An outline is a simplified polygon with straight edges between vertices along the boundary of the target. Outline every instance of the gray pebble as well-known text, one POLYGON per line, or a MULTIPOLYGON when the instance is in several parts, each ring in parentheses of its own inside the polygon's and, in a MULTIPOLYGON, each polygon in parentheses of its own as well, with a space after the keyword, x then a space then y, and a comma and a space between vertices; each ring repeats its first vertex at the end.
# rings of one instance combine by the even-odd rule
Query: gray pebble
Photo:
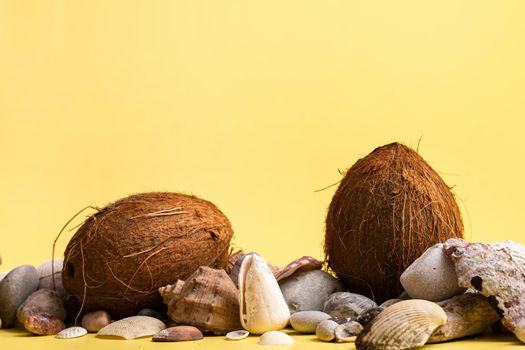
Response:
POLYGON ((293 329, 301 333, 315 333, 317 325, 322 321, 330 318, 331 316, 321 311, 301 311, 295 313, 291 315, 290 319, 290 323, 293 329))
POLYGON ((402 301, 402 299, 391 299, 387 300, 378 306, 384 308, 385 308, 394 304, 398 302, 402 301))
POLYGON ((437 244, 428 249, 407 268, 400 277, 400 281, 408 295, 412 298, 429 300, 430 301, 441 301, 464 292, 464 288, 459 287, 458 280, 453 263, 443 251, 443 244, 437 244))
POLYGON ((38 288, 39 280, 39 276, 35 267, 31 265, 22 265, 12 270, 0 283, 0 317, 2 320, 2 327, 6 328, 12 326, 15 320, 17 308, 24 302, 26 298, 38 288))
POLYGON ((62 281, 62 272, 57 272, 54 276, 54 285, 53 282, 53 275, 49 275, 44 277, 40 277, 38 290, 42 289, 53 290, 58 293, 58 294, 65 303, 70 294, 63 286, 62 281), (53 288, 56 287, 56 290, 53 288))
POLYGON ((369 309, 377 307, 377 304, 372 300, 362 295, 348 292, 339 292, 331 294, 325 303, 323 311, 329 314, 333 317, 344 317, 355 318, 365 311, 369 309))
POLYGON ((57 272, 61 272, 63 267, 63 259, 57 258, 55 259, 50 259, 46 261, 45 261, 40 265, 36 268, 38 273, 40 278, 46 277, 52 275, 52 272, 57 273, 57 272))
POLYGON ((337 279, 331 275, 321 270, 308 270, 306 271, 298 271, 289 277, 279 281, 279 285, 291 313, 302 311, 309 311, 313 310, 322 311, 325 302, 331 294, 335 292, 344 291, 345 289, 342 283, 337 279))
POLYGON ((317 326, 315 333, 317 338, 320 340, 324 341, 329 342, 335 339, 335 329, 340 325, 336 322, 328 319, 328 320, 321 321, 317 326))

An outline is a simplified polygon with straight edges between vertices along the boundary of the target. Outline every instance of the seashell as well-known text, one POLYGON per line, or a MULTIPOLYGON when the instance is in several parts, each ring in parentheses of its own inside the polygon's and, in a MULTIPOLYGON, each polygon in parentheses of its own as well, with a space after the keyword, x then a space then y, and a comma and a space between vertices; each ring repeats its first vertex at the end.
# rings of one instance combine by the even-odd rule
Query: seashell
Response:
POLYGON ((227 339, 232 340, 240 340, 244 339, 248 337, 250 333, 248 331, 244 330, 235 330, 237 331, 232 331, 227 333, 226 336, 227 339))
POLYGON ((488 298, 489 303, 495 308, 502 320, 503 325, 517 336, 521 341, 525 343, 525 281, 523 277, 525 273, 525 246, 511 241, 507 241, 490 244, 469 243, 461 239, 448 239, 444 245, 444 251, 453 261, 458 278, 458 282, 461 287, 473 287, 481 294, 488 298))
POLYGON ((349 317, 354 318, 366 310, 377 307, 377 304, 372 300, 362 295, 348 292, 335 292, 327 300, 324 305, 323 311, 329 314, 333 317, 349 317))
POLYGON ((480 333, 484 331, 499 320, 498 314, 492 307, 488 301, 487 298, 477 293, 466 293, 438 303, 443 308, 447 315, 448 320, 446 324, 436 329, 429 338, 428 343, 442 342, 480 333))
POLYGON ((172 342, 191 341, 203 339, 203 335, 201 331, 197 328, 192 326, 176 326, 162 330, 153 336, 152 340, 155 342, 172 342))
POLYGON ((410 349, 424 345, 434 330, 447 322, 447 316, 444 310, 438 304, 425 300, 413 299, 399 302, 388 307, 366 326, 366 327, 358 336, 356 340, 356 348, 359 350, 377 350, 381 349, 396 350, 410 349))
POLYGON ((291 313, 302 311, 308 311, 315 310, 322 311, 324 304, 330 295, 334 293, 346 290, 341 281, 323 270, 299 270, 289 277, 280 280, 279 285, 291 313))
POLYGON ((49 314, 62 321, 64 321, 66 317, 66 311, 63 305, 63 303, 58 293, 51 290, 41 289, 34 292, 21 304, 17 310, 17 319, 20 323, 25 324, 28 317, 33 314, 40 313, 44 313, 49 314))
POLYGON ((62 339, 69 339, 74 338, 81 337, 87 334, 88 333, 86 329, 82 327, 71 327, 63 330, 56 334, 55 338, 62 339))
POLYGON ((169 285, 159 289, 164 301, 168 306, 168 315, 175 323, 194 326, 198 328, 202 331, 209 331, 215 334, 225 334, 230 331, 242 328, 240 321, 239 310, 238 291, 233 282, 228 276, 224 270, 200 266, 185 282, 179 281, 174 285, 169 285))
POLYGON ((284 267, 275 272, 274 275, 277 281, 281 281, 280 280, 290 276, 299 270, 305 271, 308 270, 318 270, 322 268, 322 262, 310 256, 304 256, 293 261, 284 267))
POLYGON ((287 334, 283 332, 279 331, 270 331, 263 333, 260 337, 258 344, 263 345, 284 345, 291 344, 295 343, 295 340, 287 334))
POLYGON ((81 324, 88 332, 92 332, 94 333, 98 332, 98 331, 111 323, 111 316, 107 311, 101 310, 96 311, 90 312, 84 315, 82 319, 81 324))
POLYGON ((297 312, 291 315, 290 319, 290 323, 293 329, 301 333, 315 333, 316 328, 318 324, 322 321, 330 318, 330 315, 320 311, 300 311, 302 312, 297 312))
POLYGON ((377 308, 372 308, 367 310, 367 311, 361 313, 355 320, 363 326, 365 326, 372 320, 380 314, 385 308, 381 307, 375 307, 377 308))
POLYGON ((127 340, 138 338, 138 337, 151 336, 166 328, 166 325, 161 321, 155 318, 147 316, 131 316, 112 323, 99 330, 96 336, 110 336, 123 338, 127 340))
POLYGON ((262 257, 256 254, 251 254, 244 258, 239 274, 239 298, 241 323, 243 328, 255 334, 260 334, 270 331, 283 329, 287 324, 290 317, 290 313, 288 307, 277 282, 266 262, 262 257))
POLYGON ((335 339, 335 329, 341 324, 331 319, 327 319, 329 320, 324 320, 319 323, 316 328, 316 332, 315 333, 317 338, 323 341, 329 342, 335 339))
POLYGON ((54 335, 65 329, 65 326, 63 322, 50 314, 44 313, 36 313, 27 317, 27 318, 23 326, 30 332, 37 335, 54 335))
POLYGON ((341 342, 350 342, 355 341, 356 337, 363 331, 363 327, 359 322, 351 321, 337 326, 334 331, 336 341, 341 342))

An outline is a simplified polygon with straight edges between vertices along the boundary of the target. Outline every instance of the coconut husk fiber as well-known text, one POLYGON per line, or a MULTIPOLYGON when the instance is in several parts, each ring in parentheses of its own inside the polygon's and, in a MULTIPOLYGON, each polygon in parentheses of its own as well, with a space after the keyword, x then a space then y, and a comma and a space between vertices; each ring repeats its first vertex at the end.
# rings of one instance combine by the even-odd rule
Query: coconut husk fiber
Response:
POLYGON ((224 268, 227 262, 229 245, 233 232, 230 222, 224 214, 212 203, 194 196, 177 193, 161 192, 130 195, 103 208, 85 221, 72 238, 66 248, 62 275, 64 287, 77 299, 82 308, 82 312, 93 310, 106 310, 115 318, 133 315, 143 307, 162 307, 162 301, 157 288, 179 280, 184 280, 201 266, 224 268))
POLYGON ((461 215, 453 194, 450 189, 436 172, 424 160, 418 153, 406 146, 399 143, 392 143, 376 149, 364 158, 360 159, 347 171, 330 203, 326 219, 326 228, 324 250, 328 265, 342 281, 350 291, 369 296, 379 303, 398 296, 403 290, 398 278, 404 270, 429 247, 438 242, 443 242, 452 237, 463 237, 463 225, 461 215))

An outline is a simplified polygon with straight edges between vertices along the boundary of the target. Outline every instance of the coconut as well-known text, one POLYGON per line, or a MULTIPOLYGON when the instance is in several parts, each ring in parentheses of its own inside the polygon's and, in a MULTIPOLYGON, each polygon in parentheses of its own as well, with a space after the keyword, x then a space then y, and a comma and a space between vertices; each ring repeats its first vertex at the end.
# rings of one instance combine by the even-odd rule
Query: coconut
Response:
POLYGON ((406 146, 398 143, 393 143, 375 149, 372 153, 359 160, 347 171, 330 203, 326 219, 326 228, 324 248, 327 263, 350 291, 365 295, 379 303, 398 296, 403 290, 398 278, 404 270, 428 248, 437 243, 446 241, 449 237, 463 237, 463 225, 461 215, 453 194, 450 189, 439 176, 424 160, 418 153, 406 146))
POLYGON ((155 192, 132 195, 119 200, 103 208, 86 220, 72 238, 66 247, 62 275, 64 287, 79 300, 83 312, 95 310, 106 310, 114 317, 119 318, 134 315, 139 310, 146 307, 162 307, 162 300, 158 291, 159 287, 187 278, 200 266, 208 266, 216 268, 224 268, 227 262, 229 245, 233 232, 229 220, 214 204, 194 196, 177 193, 155 192))

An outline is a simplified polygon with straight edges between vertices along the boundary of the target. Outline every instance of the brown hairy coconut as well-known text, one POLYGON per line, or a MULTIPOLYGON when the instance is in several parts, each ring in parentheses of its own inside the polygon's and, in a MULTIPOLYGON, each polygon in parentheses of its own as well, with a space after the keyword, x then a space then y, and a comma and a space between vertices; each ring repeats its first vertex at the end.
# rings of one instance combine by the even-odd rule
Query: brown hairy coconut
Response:
POLYGON ((347 172, 340 184, 330 204, 326 219, 326 232, 324 249, 328 265, 342 281, 349 290, 371 297, 380 303, 388 299, 397 297, 402 291, 399 279, 400 274, 429 247, 436 243, 445 241, 449 238, 463 236, 463 226, 460 212, 450 189, 439 176, 423 159, 418 153, 404 145, 397 143, 393 143, 375 149, 372 153, 357 161, 347 172))
POLYGON ((123 317, 133 315, 141 308, 159 306, 163 303, 157 288, 179 280, 184 280, 201 266, 224 268, 227 262, 229 245, 233 232, 229 220, 214 204, 194 196, 177 193, 156 192, 152 193, 135 194, 119 200, 105 207, 87 219, 72 238, 66 248, 62 275, 64 287, 83 304, 82 311, 99 310, 106 310, 114 317, 123 317))

